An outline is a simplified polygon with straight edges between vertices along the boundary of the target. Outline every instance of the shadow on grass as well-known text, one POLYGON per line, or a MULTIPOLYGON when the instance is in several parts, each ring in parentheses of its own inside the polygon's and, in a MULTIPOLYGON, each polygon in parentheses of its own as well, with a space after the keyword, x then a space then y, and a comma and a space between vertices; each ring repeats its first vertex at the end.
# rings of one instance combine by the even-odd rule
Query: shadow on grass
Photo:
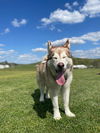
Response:
POLYGON ((42 119, 46 118, 46 116, 47 112, 53 113, 52 108, 52 104, 50 99, 46 99, 44 100, 46 101, 42 102, 39 101, 40 93, 39 89, 36 89, 32 95, 31 95, 33 98, 34 102, 33 109, 37 112, 38 116, 42 118, 42 119))

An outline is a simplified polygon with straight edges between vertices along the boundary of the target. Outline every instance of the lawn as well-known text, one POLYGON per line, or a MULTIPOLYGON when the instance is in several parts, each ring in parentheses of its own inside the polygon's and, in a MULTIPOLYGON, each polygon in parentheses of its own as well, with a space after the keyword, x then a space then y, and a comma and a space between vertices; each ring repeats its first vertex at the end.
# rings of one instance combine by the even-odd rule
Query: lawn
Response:
POLYGON ((47 100, 43 103, 39 103, 39 90, 36 81, 36 74, 35 69, 33 65, 27 66, 22 65, 24 66, 19 66, 15 68, 3 70, 0 70, 0 133, 100 133, 100 120, 99 122, 100 114, 100 94, 99 96, 100 88, 100 75, 96 74, 100 72, 100 69, 92 69, 74 70, 74 77, 71 88, 71 96, 70 105, 72 112, 76 113, 76 118, 70 118, 66 116, 65 117, 61 96, 59 102, 62 119, 58 121, 53 120, 52 107, 51 100, 47 100))

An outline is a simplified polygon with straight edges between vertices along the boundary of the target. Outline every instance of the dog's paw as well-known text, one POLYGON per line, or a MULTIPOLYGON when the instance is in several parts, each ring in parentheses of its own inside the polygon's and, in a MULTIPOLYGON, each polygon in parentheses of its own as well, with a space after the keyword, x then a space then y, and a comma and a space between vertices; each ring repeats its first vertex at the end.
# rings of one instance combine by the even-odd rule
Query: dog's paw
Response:
POLYGON ((59 112, 55 112, 57 113, 54 113, 54 117, 52 117, 56 120, 60 120, 62 118, 59 112))
POLYGON ((59 116, 54 116, 55 121, 56 120, 59 120, 63 117, 59 116))
POLYGON ((69 117, 75 117, 75 114, 69 111, 64 113, 69 117))

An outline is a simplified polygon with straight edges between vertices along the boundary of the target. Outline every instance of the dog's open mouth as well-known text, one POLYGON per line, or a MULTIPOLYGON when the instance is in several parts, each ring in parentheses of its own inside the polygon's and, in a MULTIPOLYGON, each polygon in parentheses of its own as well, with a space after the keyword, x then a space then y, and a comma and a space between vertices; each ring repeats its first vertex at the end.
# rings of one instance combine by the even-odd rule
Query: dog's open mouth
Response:
POLYGON ((66 80, 65 79, 64 75, 64 71, 58 71, 57 74, 56 79, 56 83, 61 86, 64 85, 66 80))

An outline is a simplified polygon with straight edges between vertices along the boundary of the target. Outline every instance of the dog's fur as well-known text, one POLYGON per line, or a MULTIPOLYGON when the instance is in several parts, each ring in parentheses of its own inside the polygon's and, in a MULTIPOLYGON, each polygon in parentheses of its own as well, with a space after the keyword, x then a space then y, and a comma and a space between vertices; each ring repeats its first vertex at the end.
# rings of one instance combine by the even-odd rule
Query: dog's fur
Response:
MULTIPOLYGON (((59 92, 61 92, 63 99, 64 104, 65 114, 70 117, 75 117, 75 114, 72 113, 69 108, 69 101, 70 89, 70 85, 72 81, 72 72, 73 64, 70 52, 70 44, 68 39, 65 44, 62 46, 52 46, 51 42, 48 42, 48 54, 40 64, 38 65, 37 70, 37 79, 40 90, 40 102, 43 102, 44 100, 44 90, 46 87, 46 98, 49 98, 49 94, 50 92, 50 97, 52 101, 54 114, 54 118, 55 120, 59 120, 61 117, 59 110, 58 99, 59 92), (62 81, 58 82, 60 81, 57 82, 57 74, 61 72, 58 71, 63 71, 62 77, 63 76, 64 76, 64 79, 62 79, 60 78, 62 81), (59 85, 60 82, 63 85, 59 85), (63 83, 61 82, 64 82, 64 80, 65 79, 65 83, 63 83), (59 68, 59 64, 60 62, 60 66, 59 68), (63 63, 63 67, 62 65, 63 63)), ((58 79, 59 80, 59 78, 58 79)))

